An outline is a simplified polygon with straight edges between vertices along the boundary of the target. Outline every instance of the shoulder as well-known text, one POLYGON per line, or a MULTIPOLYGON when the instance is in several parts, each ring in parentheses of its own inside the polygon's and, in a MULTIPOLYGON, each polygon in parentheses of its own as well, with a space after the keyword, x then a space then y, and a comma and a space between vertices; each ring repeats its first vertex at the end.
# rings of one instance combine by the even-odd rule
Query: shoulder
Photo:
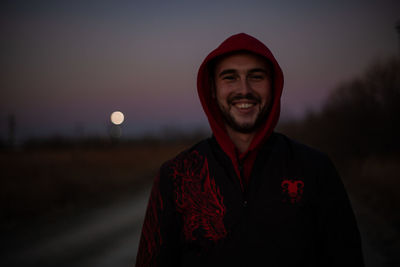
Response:
POLYGON ((332 165, 331 160, 327 154, 323 152, 316 148, 310 146, 306 144, 302 143, 297 140, 291 138, 281 133, 274 133, 274 144, 276 150, 283 150, 284 153, 292 157, 305 163, 319 164, 326 165, 332 165))
POLYGON ((171 169, 175 169, 178 165, 186 164, 184 165, 192 165, 197 163, 198 162, 204 161, 205 155, 206 154, 208 149, 209 149, 209 140, 211 139, 207 138, 209 139, 204 139, 190 147, 182 151, 178 154, 172 158, 168 160, 161 165, 160 172, 163 173, 170 171, 171 169))
POLYGON ((303 176, 314 181, 318 186, 325 185, 333 185, 335 189, 341 182, 341 178, 335 165, 328 155, 320 150, 278 133, 276 136, 276 144, 277 150, 283 150, 283 158, 286 162, 290 170, 297 172, 303 176))

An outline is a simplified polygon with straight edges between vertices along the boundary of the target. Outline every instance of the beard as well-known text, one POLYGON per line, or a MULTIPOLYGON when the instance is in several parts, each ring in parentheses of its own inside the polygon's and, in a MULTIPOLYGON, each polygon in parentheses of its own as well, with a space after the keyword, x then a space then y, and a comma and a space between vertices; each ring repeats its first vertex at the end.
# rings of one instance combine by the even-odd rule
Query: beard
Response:
POLYGON ((240 133, 252 133, 259 129, 261 125, 263 125, 267 118, 269 113, 269 105, 267 104, 263 106, 261 104, 261 99, 253 94, 249 93, 245 95, 240 94, 233 96, 227 99, 228 109, 227 109, 222 105, 218 103, 218 105, 225 123, 231 128, 236 131, 240 133), (244 99, 254 101, 258 104, 260 108, 259 107, 258 113, 254 122, 252 123, 239 123, 231 113, 230 110, 232 106, 233 101, 243 100, 244 99))

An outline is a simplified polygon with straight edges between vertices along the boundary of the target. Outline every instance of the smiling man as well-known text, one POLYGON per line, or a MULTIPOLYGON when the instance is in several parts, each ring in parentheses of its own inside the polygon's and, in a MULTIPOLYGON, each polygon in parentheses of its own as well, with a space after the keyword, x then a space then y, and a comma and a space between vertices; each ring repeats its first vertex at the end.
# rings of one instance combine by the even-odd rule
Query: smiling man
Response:
POLYGON ((160 169, 153 186, 142 231, 136 266, 350 266, 363 266, 360 236, 352 209, 344 187, 331 161, 323 154, 274 131, 280 113, 280 99, 283 87, 283 74, 279 65, 269 49, 254 37, 242 33, 230 37, 206 57, 199 69, 197 82, 199 97, 213 132, 213 136, 195 145, 164 164, 160 169))

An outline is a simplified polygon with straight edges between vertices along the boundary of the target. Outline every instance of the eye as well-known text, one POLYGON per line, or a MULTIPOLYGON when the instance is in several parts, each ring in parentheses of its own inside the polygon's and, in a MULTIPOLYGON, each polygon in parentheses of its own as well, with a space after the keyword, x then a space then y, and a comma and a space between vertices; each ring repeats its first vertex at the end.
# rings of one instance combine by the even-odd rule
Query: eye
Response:
POLYGON ((236 77, 233 75, 225 75, 227 76, 223 76, 222 79, 223 80, 229 81, 233 81, 236 77))
POLYGON ((248 77, 252 80, 259 81, 264 80, 266 75, 264 74, 252 74, 248 77))

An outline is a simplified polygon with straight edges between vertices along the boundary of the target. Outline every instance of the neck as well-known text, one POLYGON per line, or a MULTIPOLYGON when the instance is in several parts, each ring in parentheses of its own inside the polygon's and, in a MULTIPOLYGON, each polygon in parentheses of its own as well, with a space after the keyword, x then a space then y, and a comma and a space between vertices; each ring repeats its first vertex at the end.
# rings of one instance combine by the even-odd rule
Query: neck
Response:
POLYGON ((228 135, 240 153, 244 153, 249 147, 255 135, 255 132, 251 133, 242 133, 235 131, 229 127, 226 127, 228 135))

